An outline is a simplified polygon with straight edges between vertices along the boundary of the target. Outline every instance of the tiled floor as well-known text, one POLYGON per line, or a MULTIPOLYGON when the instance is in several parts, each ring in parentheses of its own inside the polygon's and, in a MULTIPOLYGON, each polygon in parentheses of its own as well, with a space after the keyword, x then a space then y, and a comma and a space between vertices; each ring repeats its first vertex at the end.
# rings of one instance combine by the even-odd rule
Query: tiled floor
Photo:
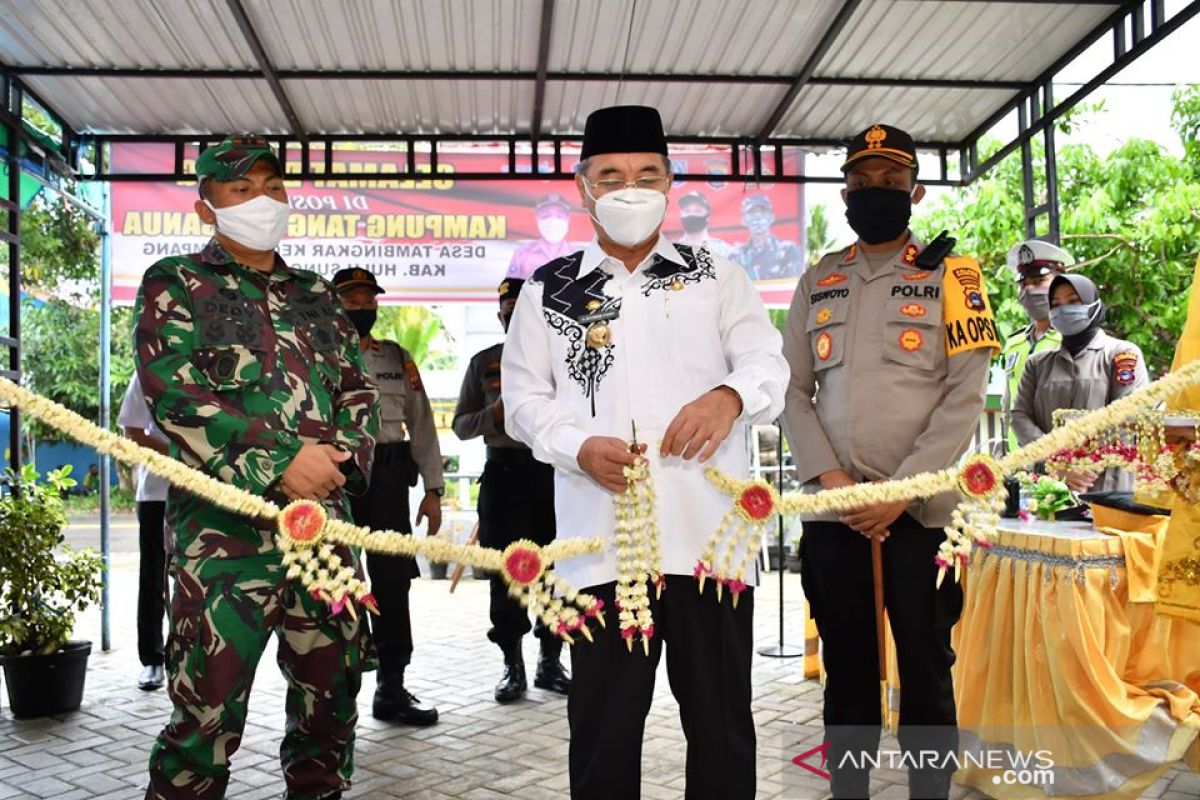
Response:
MULTIPOLYGON (((442 722, 427 730, 396 727, 377 722, 368 714, 374 674, 367 677, 361 694, 355 784, 349 798, 424 800, 516 798, 523 800, 560 800, 567 797, 565 700, 533 688, 524 702, 503 708, 492 700, 492 687, 499 676, 500 654, 484 637, 487 626, 487 584, 467 576, 452 596, 446 582, 422 580, 415 583, 412 601, 417 652, 408 673, 411 690, 439 707, 442 722)), ((116 551, 113 558, 112 607, 114 651, 92 655, 83 709, 61 718, 19 722, 0 711, 0 798, 140 798, 149 746, 170 712, 165 693, 136 690, 137 660, 134 629, 136 554, 116 551)), ((802 678, 800 659, 755 658, 754 707, 759 736, 759 798, 805 800, 828 797, 826 782, 790 763, 791 757, 822 742, 820 685, 802 678)), ((234 760, 229 797, 244 800, 280 797, 284 788, 276 759, 283 718, 284 683, 268 654, 257 675, 246 736, 234 760)), ((665 676, 660 677, 646 735, 643 766, 643 798, 661 800, 683 797, 684 743, 665 676)), ((756 596, 758 647, 771 646, 778 638, 778 583, 772 574, 756 596)), ((1200 797, 1200 782, 1194 774, 1176 769, 1153 787, 1153 797, 1200 797)), ((787 575, 785 627, 791 642, 800 643, 803 631, 798 578, 787 575)), ((873 797, 906 799, 905 774, 900 771, 876 770, 873 797)), ((91 612, 80 623, 80 635, 99 644, 99 615, 91 612)), ((137 547, 126 519, 114 533, 115 549, 137 547)), ((981 793, 955 788, 954 798, 984 798, 981 793)), ((94 534, 81 525, 72 538, 85 541, 94 534)), ((535 643, 526 641, 527 661, 534 657, 535 643)))

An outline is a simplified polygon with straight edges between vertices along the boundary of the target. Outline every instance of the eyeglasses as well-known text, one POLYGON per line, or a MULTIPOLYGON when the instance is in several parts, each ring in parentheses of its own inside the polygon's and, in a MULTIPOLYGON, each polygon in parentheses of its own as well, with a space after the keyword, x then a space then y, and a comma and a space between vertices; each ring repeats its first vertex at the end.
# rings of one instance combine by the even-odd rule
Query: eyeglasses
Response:
POLYGON ((594 182, 584 177, 583 181, 591 187, 593 195, 597 197, 627 188, 646 189, 660 191, 665 190, 671 179, 671 174, 659 176, 646 176, 638 178, 633 181, 625 181, 618 179, 606 179, 594 182))

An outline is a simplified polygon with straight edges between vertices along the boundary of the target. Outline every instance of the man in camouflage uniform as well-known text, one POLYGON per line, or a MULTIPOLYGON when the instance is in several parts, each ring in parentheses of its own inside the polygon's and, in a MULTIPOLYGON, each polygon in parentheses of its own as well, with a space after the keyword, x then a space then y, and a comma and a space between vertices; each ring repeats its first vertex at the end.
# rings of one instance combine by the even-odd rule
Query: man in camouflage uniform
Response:
MULTIPOLYGON (((134 335, 140 379, 156 423, 170 440, 171 455, 223 482, 281 503, 300 497, 321 501, 331 515, 349 518, 347 493, 365 490, 377 426, 378 392, 366 376, 356 337, 330 286, 314 274, 289 268, 275 251, 289 215, 280 162, 264 139, 237 136, 205 151, 196 162, 201 198, 195 209, 203 221, 216 226, 215 236, 200 253, 163 259, 146 271, 138 297, 134 335)), ((270 523, 229 512, 172 488, 167 507, 175 541, 175 583, 166 660, 173 715, 152 749, 147 797, 154 800, 214 800, 225 797, 232 755, 240 745, 252 679, 271 632, 278 634, 278 663, 288 683, 286 731, 280 749, 288 799, 307 800, 338 798, 349 783, 364 645, 363 624, 346 613, 337 615, 286 577, 270 523)), ((345 563, 357 563, 349 549, 338 549, 345 563)))
MULTIPOLYGON (((426 491, 418 507, 416 525, 428 520, 427 535, 436 536, 441 526, 441 499, 444 493, 442 458, 432 409, 417 366, 409 352, 393 341, 374 338, 371 333, 377 317, 377 296, 383 291, 372 272, 357 267, 339 270, 331 280, 357 333, 367 369, 380 391, 380 427, 368 491, 352 500, 352 512, 355 523, 375 529, 412 533, 408 493, 420 475, 426 491)), ((415 558, 372 553, 365 559, 380 613, 370 621, 379 663, 371 715, 377 719, 419 726, 434 725, 438 719, 437 709, 416 699, 405 687, 405 672, 414 651, 409 601, 412 579, 420 576, 415 558)))
POLYGON ((761 280, 797 277, 801 274, 803 261, 799 246, 792 242, 776 238, 770 231, 775 218, 770 198, 763 194, 747 195, 742 202, 742 220, 750 235, 749 240, 735 248, 730 255, 731 259, 742 265, 752 280, 761 280))

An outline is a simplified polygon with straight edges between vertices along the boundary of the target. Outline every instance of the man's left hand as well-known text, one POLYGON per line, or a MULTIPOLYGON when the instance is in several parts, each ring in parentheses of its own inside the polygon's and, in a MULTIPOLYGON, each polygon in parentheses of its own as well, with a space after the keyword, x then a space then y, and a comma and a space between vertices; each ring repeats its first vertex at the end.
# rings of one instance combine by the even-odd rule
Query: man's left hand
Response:
POLYGON ((428 521, 427 536, 436 536, 440 529, 442 521, 441 498, 435 491, 427 491, 419 506, 415 524, 419 527, 423 521, 428 521))
POLYGON ((907 501, 897 501, 892 503, 881 503, 854 510, 841 516, 842 522, 868 538, 877 537, 884 541, 890 534, 890 526, 904 512, 908 505, 907 501))
POLYGON ((684 406, 669 425, 662 441, 660 456, 664 458, 670 455, 688 460, 699 454, 699 462, 704 463, 715 453, 729 433, 734 422, 742 411, 742 400, 736 391, 726 386, 720 386, 684 406))

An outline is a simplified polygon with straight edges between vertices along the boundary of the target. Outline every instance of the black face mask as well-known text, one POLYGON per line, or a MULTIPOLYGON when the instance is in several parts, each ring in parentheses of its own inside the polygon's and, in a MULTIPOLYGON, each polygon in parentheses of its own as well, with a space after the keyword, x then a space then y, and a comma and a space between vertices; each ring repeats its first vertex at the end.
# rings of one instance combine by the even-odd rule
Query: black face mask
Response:
POLYGON ((371 331, 377 319, 377 309, 352 309, 347 311, 348 316, 360 337, 366 337, 371 331))
POLYGON ((903 234, 908 227, 911 215, 912 198, 909 191, 879 187, 865 187, 849 191, 846 196, 846 217, 850 226, 866 244, 877 244, 894 240, 903 234))
POLYGON ((701 232, 708 226, 710 217, 708 214, 685 214, 681 216, 683 229, 686 233, 693 234, 701 232))

